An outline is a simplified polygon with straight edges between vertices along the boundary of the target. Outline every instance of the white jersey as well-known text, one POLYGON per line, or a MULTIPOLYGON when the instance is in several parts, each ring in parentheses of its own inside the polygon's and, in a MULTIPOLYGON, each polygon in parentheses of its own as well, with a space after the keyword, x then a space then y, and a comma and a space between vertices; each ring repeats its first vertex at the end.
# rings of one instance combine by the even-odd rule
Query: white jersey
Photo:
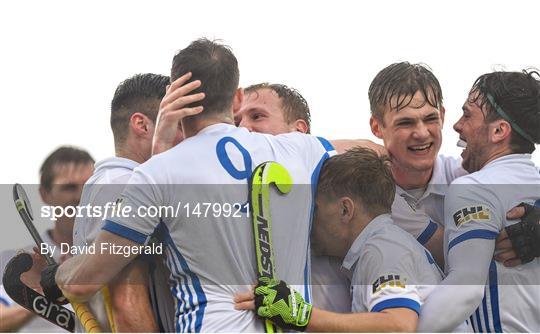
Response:
MULTIPOLYGON (((396 195, 393 202, 391 216, 394 223, 417 239, 420 244, 425 245, 435 233, 437 229, 443 227, 444 219, 443 215, 444 207, 444 197, 449 184, 458 177, 467 173, 461 166, 461 159, 457 159, 440 155, 435 162, 432 176, 427 187, 418 198, 396 185, 396 195)), ((337 265, 332 265, 332 260, 324 256, 313 256, 312 261, 312 281, 313 301, 317 307, 334 312, 350 312, 345 306, 350 300, 348 292, 350 284, 337 265)))
MULTIPOLYGON (((133 171, 139 164, 129 159, 117 157, 111 157, 96 163, 93 175, 87 181, 84 185, 79 206, 83 206, 90 204, 96 207, 105 208, 107 203, 113 203, 119 198, 133 171)), ((76 217, 73 230, 73 244, 79 246, 93 243, 102 226, 103 219, 103 215, 85 215, 82 217, 76 217)))
POLYGON ((501 157, 489 163, 479 171, 458 179, 452 183, 445 207, 446 224, 445 237, 445 251, 448 257, 448 270, 452 271, 456 267, 462 267, 461 263, 465 262, 469 268, 479 271, 485 270, 484 280, 486 280, 485 293, 481 305, 473 305, 472 309, 479 306, 470 318, 475 331, 484 332, 540 332, 540 258, 535 258, 532 262, 513 268, 508 268, 495 261, 488 255, 463 258, 459 258, 461 253, 479 254, 479 248, 488 248, 487 253, 492 254, 496 238, 502 229, 517 222, 506 220, 506 212, 521 202, 535 203, 540 197, 540 175, 528 154, 514 154, 501 157))
MULTIPOLYGON (((131 176, 133 171, 140 164, 132 160, 119 157, 110 157, 95 164, 94 173, 85 184, 81 195, 80 206, 84 206, 90 204, 95 207, 105 208, 110 207, 120 196, 131 176)), ((161 265, 160 260, 156 258, 149 263, 150 275, 149 293, 151 298, 156 318, 161 331, 170 332, 174 331, 174 306, 167 283, 169 272, 161 265)), ((76 246, 91 245, 94 241, 102 227, 103 219, 102 215, 85 216, 77 217, 74 224, 74 231, 73 244, 76 246)), ((88 303, 94 315, 104 331, 111 331, 105 307, 103 294, 100 290, 88 303)))
POLYGON ((233 297, 235 293, 248 290, 256 278, 256 267, 254 243, 251 219, 246 211, 249 192, 247 187, 252 171, 259 164, 268 161, 277 161, 291 173, 294 185, 290 193, 282 196, 272 191, 270 201, 276 276, 297 286, 305 298, 309 300, 309 230, 318 173, 324 160, 334 153, 332 146, 324 139, 298 133, 291 133, 274 136, 255 133, 227 124, 214 124, 203 129, 195 136, 187 139, 172 149, 153 157, 136 169, 121 199, 122 207, 137 210, 151 206, 171 207, 175 210, 172 215, 164 214, 152 217, 146 214, 133 217, 111 217, 102 228, 142 244, 147 243, 151 234, 157 230, 166 244, 165 251, 174 280, 173 293, 178 302, 176 330, 180 332, 195 331, 213 332, 224 331, 260 332, 264 329, 261 322, 252 311, 234 311, 233 297))
MULTIPOLYGON (((392 221, 390 215, 386 214, 377 217, 368 224, 353 243, 343 261, 343 268, 348 274, 351 280, 352 312, 378 312, 390 308, 408 308, 419 314, 422 312, 422 306, 427 297, 442 279, 442 272, 437 266, 430 253, 409 234, 398 227, 392 221)), ((464 331, 466 327, 464 323, 456 331, 464 331)))
MULTIPOLYGON (((34 315, 30 320, 19 329, 18 332, 68 332, 63 329, 42 318, 34 315)), ((11 258, 19 252, 15 250, 6 250, 0 253, 0 273, 3 278, 5 267, 11 258)), ((57 246, 54 250, 53 257, 57 262, 60 260, 60 250, 59 252, 60 245, 55 244, 49 234, 50 231, 46 231, 40 235, 43 241, 43 242, 50 246, 57 246)), ((12 306, 16 304, 7 294, 2 283, 0 281, 0 303, 6 306, 12 306)), ((29 252, 33 252, 34 244, 24 248, 24 251, 29 252)), ((65 306, 72 311, 71 307, 69 304, 65 306)))
POLYGON ((396 225, 400 227, 412 235, 423 245, 431 238, 437 229, 444 226, 444 198, 449 184, 458 177, 468 174, 461 166, 461 159, 439 155, 435 162, 432 176, 425 191, 418 199, 408 192, 399 186, 396 186, 396 195, 392 207, 392 219, 396 225))
POLYGON ((341 266, 341 262, 338 258, 311 254, 311 282, 313 298, 313 305, 317 308, 340 313, 347 313, 351 312, 351 306, 352 302, 350 294, 350 282, 346 275, 340 270, 341 266))

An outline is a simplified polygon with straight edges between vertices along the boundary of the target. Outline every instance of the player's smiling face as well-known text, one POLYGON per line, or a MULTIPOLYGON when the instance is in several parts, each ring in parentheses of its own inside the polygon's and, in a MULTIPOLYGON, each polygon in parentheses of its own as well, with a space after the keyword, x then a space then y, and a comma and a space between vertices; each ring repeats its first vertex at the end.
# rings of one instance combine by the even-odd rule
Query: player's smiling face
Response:
POLYGON ((235 115, 235 123, 237 126, 244 127, 250 130, 249 131, 276 135, 290 132, 295 130, 294 126, 287 123, 282 106, 281 98, 272 89, 264 88, 253 92, 247 93, 244 98, 240 109, 235 115))
POLYGON ((467 99, 462 107, 463 113, 460 119, 455 123, 453 128, 459 135, 460 143, 457 145, 464 148, 461 154, 463 161, 461 166, 470 173, 480 170, 487 160, 486 156, 489 154, 489 125, 485 121, 485 114, 479 104, 481 100, 477 98, 478 93, 472 92, 467 99))
POLYGON ((371 127, 373 132, 376 136, 384 141, 384 145, 392 157, 392 161, 395 166, 405 170, 418 171, 428 171, 432 169, 442 143, 442 131, 444 115, 444 108, 437 109, 428 103, 424 103, 424 99, 421 93, 417 92, 408 106, 398 111, 386 109, 382 122, 372 117, 371 122, 371 127))

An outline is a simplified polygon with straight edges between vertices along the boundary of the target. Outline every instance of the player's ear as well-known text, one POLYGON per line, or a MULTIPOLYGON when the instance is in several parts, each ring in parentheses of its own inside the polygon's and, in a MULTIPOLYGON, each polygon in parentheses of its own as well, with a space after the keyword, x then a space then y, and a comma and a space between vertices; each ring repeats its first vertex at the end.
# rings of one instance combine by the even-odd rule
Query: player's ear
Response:
POLYGON ((507 139, 507 137, 509 141, 511 134, 511 128, 510 124, 506 121, 502 120, 498 120, 498 121, 493 122, 490 127, 490 133, 491 141, 494 143, 499 143, 507 139))
POLYGON ((242 88, 238 88, 235 93, 235 94, 233 98, 233 114, 235 114, 240 110, 242 102, 244 98, 244 89, 242 88))
POLYGON ((308 126, 306 121, 302 119, 299 119, 294 122, 294 129, 299 132, 304 133, 308 133, 309 129, 309 126, 308 126))
POLYGON ((443 125, 444 124, 445 110, 444 106, 441 105, 439 109, 441 121, 443 125))
POLYGON ((130 118, 130 128, 131 130, 136 136, 141 137, 148 136, 146 135, 152 134, 152 126, 151 122, 148 117, 141 113, 137 112, 133 114, 132 114, 130 118))
POLYGON ((339 199, 340 209, 339 214, 340 212, 340 218, 341 222, 345 224, 349 224, 352 219, 354 215, 355 206, 353 200, 349 197, 344 196, 339 199))
POLYGON ((376 118, 372 116, 370 118, 370 127, 372 132, 377 138, 382 139, 383 139, 382 129, 382 122, 380 121, 376 118))

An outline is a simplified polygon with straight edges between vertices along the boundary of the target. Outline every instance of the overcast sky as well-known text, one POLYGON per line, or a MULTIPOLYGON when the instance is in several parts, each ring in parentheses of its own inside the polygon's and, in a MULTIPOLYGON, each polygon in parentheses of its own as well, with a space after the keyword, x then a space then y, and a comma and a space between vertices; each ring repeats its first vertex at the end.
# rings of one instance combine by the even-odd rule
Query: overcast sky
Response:
MULTIPOLYGON (((330 138, 373 138, 368 126, 369 112, 367 89, 376 73, 391 63, 404 60, 428 64, 439 79, 443 89, 447 113, 442 153, 459 156, 460 150, 455 145, 458 138, 451 125, 459 118, 462 104, 471 85, 478 76, 494 69, 518 70, 528 67, 540 67, 540 44, 538 40, 539 1, 369 1, 294 2, 290 1, 85 1, 0 1, 1 60, 0 65, 3 126, 0 133, 2 163, 0 183, 37 183, 39 165, 50 151, 62 144, 72 144, 88 149, 97 160, 113 155, 112 133, 109 127, 110 100, 118 83, 135 73, 150 72, 168 74, 173 54, 198 37, 219 38, 232 47, 239 61, 242 86, 265 81, 284 83, 299 89, 309 103, 312 111, 313 133, 330 138)), ((540 153, 534 153, 534 161, 540 166, 540 153)))

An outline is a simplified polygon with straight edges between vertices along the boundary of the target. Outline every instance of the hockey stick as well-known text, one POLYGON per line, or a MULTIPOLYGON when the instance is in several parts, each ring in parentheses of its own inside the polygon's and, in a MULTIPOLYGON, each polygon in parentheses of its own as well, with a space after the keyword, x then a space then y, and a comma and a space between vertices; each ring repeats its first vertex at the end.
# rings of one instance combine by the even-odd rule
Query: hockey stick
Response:
MULTIPOLYGON (((23 187, 19 184, 15 184, 13 187, 13 198, 18 212, 39 249, 44 242, 33 224, 33 217, 29 199, 23 187)), ((102 331, 98 323, 95 318, 89 310, 86 304, 70 301, 75 313, 88 333, 96 333, 102 331)), ((51 254, 42 254, 49 265, 52 265, 56 263, 51 254)))
MULTIPOLYGON (((281 165, 275 162, 265 162, 256 167, 252 175, 250 182, 250 208, 253 226, 257 265, 257 274, 259 278, 262 277, 274 278, 275 274, 274 253, 273 255, 270 204, 270 185, 273 183, 281 194, 286 194, 290 192, 292 188, 292 178, 286 169, 281 165)), ((277 331, 281 332, 281 329, 273 325, 271 321, 266 319, 264 323, 266 333, 273 333, 277 331)))
POLYGON ((49 300, 45 297, 27 286, 20 279, 21 274, 31 269, 33 263, 32 256, 27 253, 20 253, 11 259, 6 266, 3 278, 3 285, 8 295, 16 302, 33 313, 70 332, 75 332, 75 313, 68 309, 49 300))

